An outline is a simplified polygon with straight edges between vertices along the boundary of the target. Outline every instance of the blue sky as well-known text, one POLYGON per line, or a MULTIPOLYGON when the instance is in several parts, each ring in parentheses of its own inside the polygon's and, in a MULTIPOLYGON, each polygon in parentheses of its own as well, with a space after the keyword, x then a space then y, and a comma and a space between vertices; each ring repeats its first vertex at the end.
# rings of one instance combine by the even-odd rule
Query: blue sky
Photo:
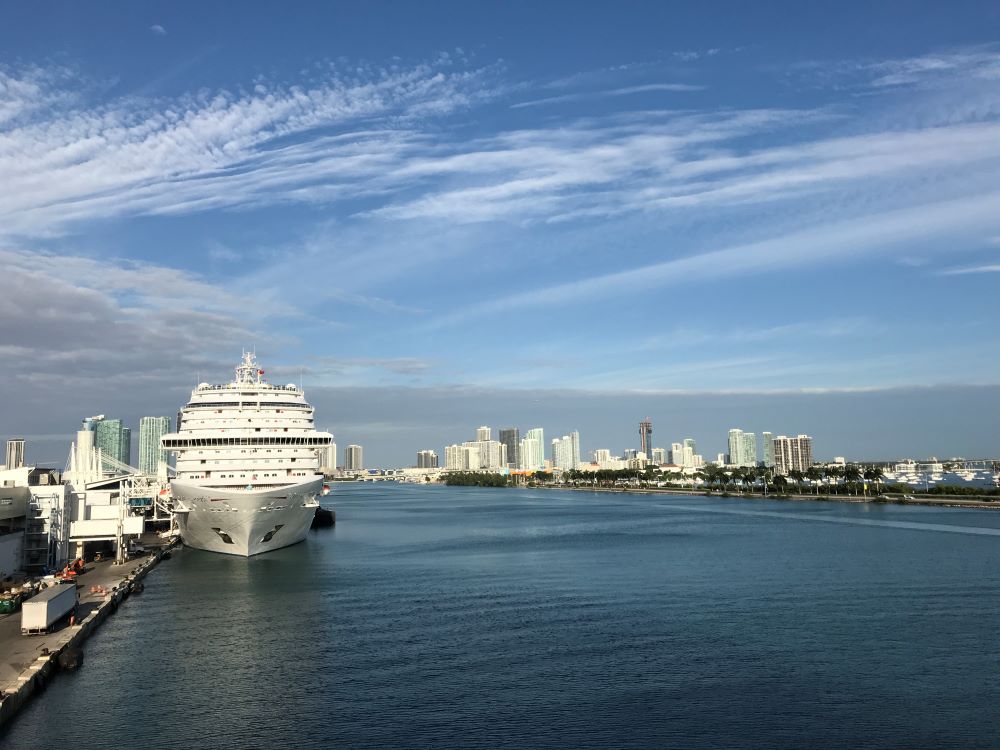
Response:
MULTIPOLYGON (((996 454, 1000 445, 983 421, 1000 383, 997 324, 1000 308, 1000 9, 985 3, 875 3, 837 8, 802 3, 598 4, 316 3, 278 9, 268 4, 119 3, 9 4, 0 31, 0 306, 8 377, 1 393, 0 434, 26 434, 56 445, 89 413, 172 413, 198 379, 223 379, 243 347, 254 346, 276 379, 303 380, 340 443, 361 442, 376 463, 407 463, 415 450, 463 439, 478 423, 511 418, 529 394, 542 393, 564 405, 547 428, 560 433, 586 423, 584 449, 630 445, 638 418, 674 425, 689 405, 725 398, 729 427, 826 434, 820 455, 849 453, 858 432, 883 417, 871 407, 839 422, 826 405, 854 396, 916 394, 935 441, 917 441, 912 428, 856 448, 885 457, 913 452, 996 454), (451 389, 463 409, 439 424, 385 395, 436 399, 451 389), (758 407, 761 397, 773 404, 773 425, 758 407), (605 405, 628 398, 619 420, 605 405)), ((705 453, 722 449, 725 426, 705 409, 705 453)), ((665 427, 660 443, 680 439, 665 427)))

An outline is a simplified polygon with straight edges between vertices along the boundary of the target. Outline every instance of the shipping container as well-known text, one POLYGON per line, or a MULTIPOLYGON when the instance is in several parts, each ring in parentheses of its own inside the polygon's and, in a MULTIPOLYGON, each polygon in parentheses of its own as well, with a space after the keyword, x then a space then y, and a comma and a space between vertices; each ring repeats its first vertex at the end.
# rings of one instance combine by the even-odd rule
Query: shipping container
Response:
POLYGON ((77 603, 76 583, 65 583, 59 585, 51 586, 30 599, 23 602, 22 607, 21 630, 22 634, 46 633, 54 624, 73 610, 77 603))

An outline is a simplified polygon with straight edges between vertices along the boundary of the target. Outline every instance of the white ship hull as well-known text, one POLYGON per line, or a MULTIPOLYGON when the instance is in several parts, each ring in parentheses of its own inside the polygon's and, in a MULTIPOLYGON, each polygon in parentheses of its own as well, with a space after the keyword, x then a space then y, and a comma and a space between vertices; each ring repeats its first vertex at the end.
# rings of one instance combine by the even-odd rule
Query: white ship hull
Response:
POLYGON ((321 476, 298 484, 256 489, 223 489, 200 485, 190 481, 172 480, 171 487, 175 515, 184 544, 198 549, 246 557, 292 545, 304 540, 310 528, 318 503, 316 499, 322 488, 323 480, 321 476))

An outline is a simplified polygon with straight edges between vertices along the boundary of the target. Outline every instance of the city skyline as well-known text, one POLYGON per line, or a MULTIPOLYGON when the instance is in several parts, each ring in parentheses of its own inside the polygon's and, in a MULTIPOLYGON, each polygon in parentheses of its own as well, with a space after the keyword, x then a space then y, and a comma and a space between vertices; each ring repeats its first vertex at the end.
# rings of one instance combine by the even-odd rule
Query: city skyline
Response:
POLYGON ((584 451, 633 445, 636 422, 650 416, 659 448, 693 434, 707 459, 726 450, 725 430, 814 435, 818 452, 880 458, 1000 454, 1000 358, 996 358, 1000 237, 1000 20, 992 3, 921 4, 910 14, 889 3, 835 9, 799 4, 694 6, 642 3, 619 8, 574 4, 422 7, 376 3, 273 11, 251 1, 235 15, 222 6, 12 5, 0 33, 0 169, 7 188, 0 196, 0 296, 4 317, 5 376, 0 382, 0 439, 27 436, 29 461, 59 464, 80 418, 96 412, 117 415, 135 430, 141 415, 174 414, 198 381, 226 379, 240 349, 254 347, 274 382, 302 382, 316 406, 317 424, 367 449, 366 464, 404 465, 429 444, 439 451, 464 424, 487 420, 497 429, 541 423, 551 438, 579 428, 584 451))
MULTIPOLYGON (((364 446, 369 467, 410 466, 415 452, 429 447, 440 453, 443 447, 475 436, 475 427, 489 421, 498 430, 518 423, 522 438, 528 436, 524 426, 541 424, 546 435, 545 456, 549 456, 551 437, 580 431, 582 457, 604 447, 616 455, 626 446, 638 448, 637 419, 648 412, 659 426, 654 446, 669 449, 673 443, 692 437, 707 463, 728 450, 728 431, 739 423, 752 432, 795 436, 805 431, 815 439, 817 461, 845 455, 849 460, 889 461, 938 457, 994 458, 1000 451, 979 449, 995 440, 994 424, 1000 423, 1000 388, 970 387, 937 392, 932 389, 907 389, 892 393, 760 394, 745 403, 739 394, 675 394, 671 395, 589 394, 582 398, 572 393, 545 391, 493 394, 483 391, 372 389, 360 395, 355 390, 311 389, 307 394, 317 410, 317 424, 333 432, 341 445, 351 442, 364 446), (953 437, 928 429, 928 411, 938 419, 967 417, 964 432, 953 437), (339 410, 341 428, 323 415, 332 408, 339 410), (372 420, 371 404, 378 404, 386 420, 372 420)), ((16 434, 26 439, 26 463, 62 467, 79 423, 80 403, 67 400, 64 412, 33 423, 40 432, 16 434)), ((135 418, 120 410, 116 412, 124 425, 138 425, 141 417, 155 411, 140 403, 132 407, 135 418)), ((83 413, 100 412, 108 401, 86 402, 83 413)))

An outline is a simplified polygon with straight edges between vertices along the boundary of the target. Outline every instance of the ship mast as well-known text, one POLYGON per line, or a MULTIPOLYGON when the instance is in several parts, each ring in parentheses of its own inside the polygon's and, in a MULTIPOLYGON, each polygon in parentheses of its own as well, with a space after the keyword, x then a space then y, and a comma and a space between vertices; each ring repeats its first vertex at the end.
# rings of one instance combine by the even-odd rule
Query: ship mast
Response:
POLYGON ((254 353, 244 351, 242 362, 235 369, 237 384, 252 384, 259 385, 264 372, 257 364, 254 353))

